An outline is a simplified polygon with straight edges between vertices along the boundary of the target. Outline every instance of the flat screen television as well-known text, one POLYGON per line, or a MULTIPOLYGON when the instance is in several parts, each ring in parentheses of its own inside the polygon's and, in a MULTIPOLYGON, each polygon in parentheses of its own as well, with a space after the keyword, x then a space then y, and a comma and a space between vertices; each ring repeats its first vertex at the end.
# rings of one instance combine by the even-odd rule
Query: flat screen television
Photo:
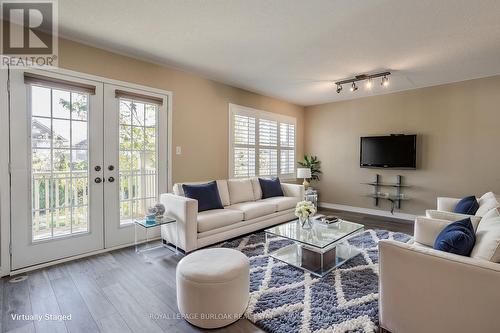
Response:
POLYGON ((370 168, 384 168, 407 169, 416 169, 416 135, 391 135, 387 136, 381 136, 361 137, 360 152, 360 166, 370 168))

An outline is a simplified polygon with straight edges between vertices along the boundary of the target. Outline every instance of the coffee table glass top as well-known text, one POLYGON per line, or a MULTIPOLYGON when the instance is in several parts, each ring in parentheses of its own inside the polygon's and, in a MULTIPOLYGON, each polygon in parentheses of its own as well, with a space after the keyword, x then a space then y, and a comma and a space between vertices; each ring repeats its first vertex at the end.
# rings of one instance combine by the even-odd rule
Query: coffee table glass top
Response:
POLYGON ((298 220, 294 220, 287 223, 282 224, 265 230, 266 233, 293 240, 301 243, 319 248, 324 248, 343 240, 349 236, 362 230, 363 230, 364 226, 360 224, 341 220, 338 222, 328 225, 318 221, 313 220, 311 229, 306 229, 302 228, 298 220))

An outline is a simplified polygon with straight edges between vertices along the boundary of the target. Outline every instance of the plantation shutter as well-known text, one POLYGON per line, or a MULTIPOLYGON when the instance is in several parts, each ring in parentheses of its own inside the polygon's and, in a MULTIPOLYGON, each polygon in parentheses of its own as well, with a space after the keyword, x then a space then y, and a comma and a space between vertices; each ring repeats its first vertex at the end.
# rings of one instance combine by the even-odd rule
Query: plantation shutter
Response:
POLYGON ((259 176, 268 176, 277 175, 278 171, 278 125, 277 121, 270 120, 266 119, 259 119, 259 176))
POLYGON ((287 174, 294 174, 295 166, 295 125, 286 123, 280 123, 280 174, 286 175, 287 174))
POLYGON ((256 163, 255 159, 256 151, 256 118, 254 117, 235 114, 233 117, 233 167, 234 165, 233 177, 248 177, 255 176, 255 169, 256 163))
POLYGON ((258 176, 279 176, 283 178, 295 178, 295 143, 296 120, 290 117, 230 104, 230 177, 239 178, 258 176))

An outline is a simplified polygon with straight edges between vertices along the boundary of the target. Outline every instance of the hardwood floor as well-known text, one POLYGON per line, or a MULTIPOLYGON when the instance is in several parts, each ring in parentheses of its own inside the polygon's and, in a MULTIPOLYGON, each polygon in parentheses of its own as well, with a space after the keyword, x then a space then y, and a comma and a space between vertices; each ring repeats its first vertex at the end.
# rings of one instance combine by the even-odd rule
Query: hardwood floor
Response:
MULTIPOLYGON (((0 327, 1 332, 85 332, 117 332, 121 333, 132 332, 203 332, 178 317, 175 286, 175 271, 177 263, 182 257, 165 248, 151 251, 146 254, 136 254, 133 247, 123 249, 74 261, 27 273, 25 281, 13 283, 7 278, 0 279, 0 307, 2 316, 0 327), (34 318, 15 318, 15 315, 47 315, 58 316, 71 314, 71 320, 31 320, 34 318)), ((401 220, 370 216, 362 214, 330 210, 319 210, 323 214, 333 214, 347 220, 364 224, 367 229, 385 229, 413 234, 413 224, 401 220)), ((249 333, 262 331, 247 320, 243 319, 227 327, 210 331, 221 332, 249 333)))

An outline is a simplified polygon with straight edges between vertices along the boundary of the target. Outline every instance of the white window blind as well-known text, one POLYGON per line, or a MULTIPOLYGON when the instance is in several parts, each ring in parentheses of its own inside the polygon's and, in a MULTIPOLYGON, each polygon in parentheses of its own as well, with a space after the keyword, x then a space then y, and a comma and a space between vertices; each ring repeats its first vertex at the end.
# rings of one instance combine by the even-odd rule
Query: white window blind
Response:
POLYGON ((239 178, 258 176, 279 176, 284 179, 294 177, 295 167, 295 134, 296 118, 289 117, 230 104, 230 177, 239 178))
POLYGON ((233 128, 233 145, 234 143, 233 152, 233 177, 248 177, 255 176, 256 140, 256 117, 235 114, 233 117, 232 130, 233 128))
POLYGON ((295 162, 295 125, 287 123, 281 123, 280 126, 280 174, 293 174, 295 169, 294 170, 295 162))

